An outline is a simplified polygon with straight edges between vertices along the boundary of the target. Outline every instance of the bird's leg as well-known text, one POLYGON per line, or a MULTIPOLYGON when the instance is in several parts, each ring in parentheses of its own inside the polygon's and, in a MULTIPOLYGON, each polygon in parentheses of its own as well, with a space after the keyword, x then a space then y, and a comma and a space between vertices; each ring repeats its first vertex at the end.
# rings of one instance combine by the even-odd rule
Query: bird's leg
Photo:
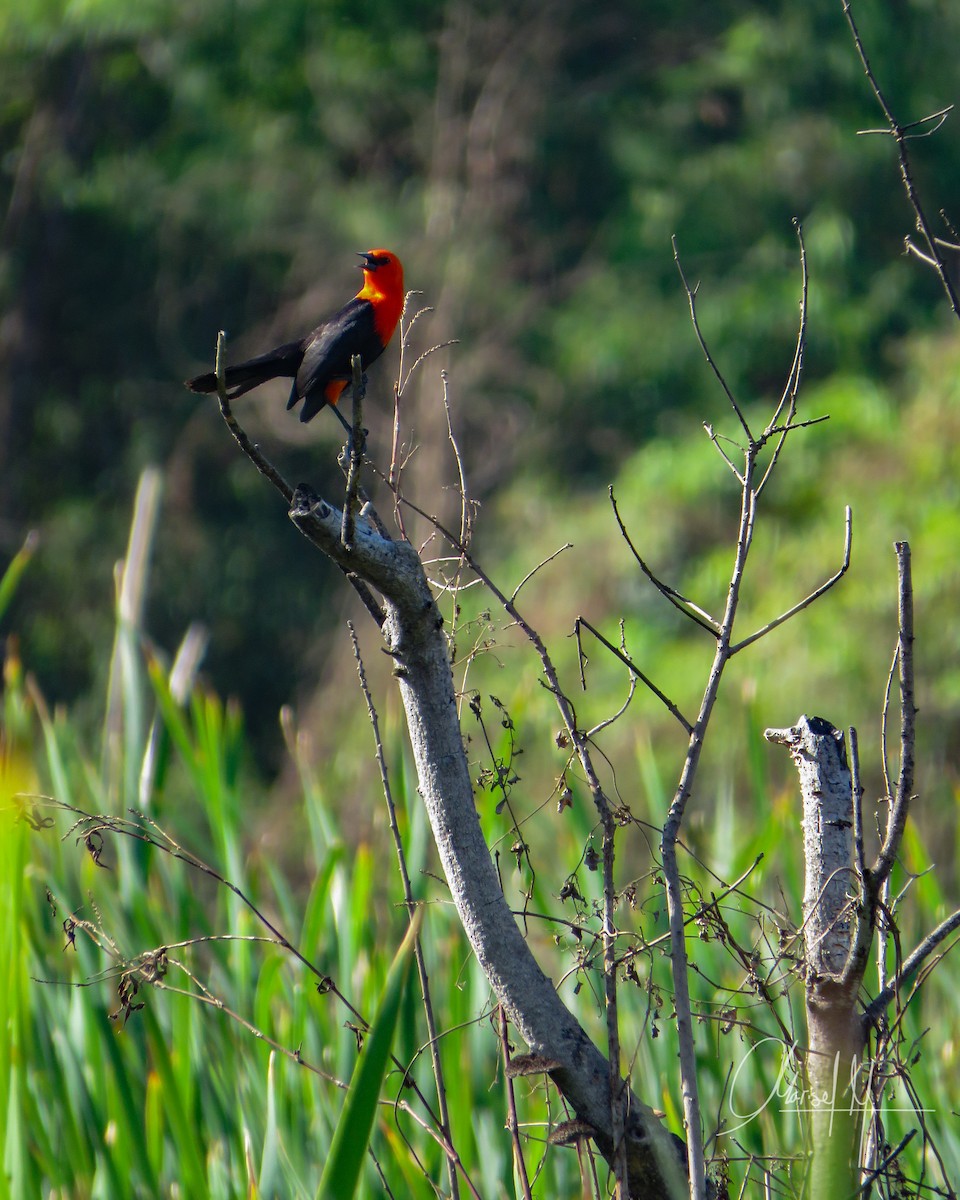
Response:
POLYGON ((340 411, 337 405, 334 404, 329 406, 346 430, 348 434, 352 433, 352 427, 351 425, 340 411))

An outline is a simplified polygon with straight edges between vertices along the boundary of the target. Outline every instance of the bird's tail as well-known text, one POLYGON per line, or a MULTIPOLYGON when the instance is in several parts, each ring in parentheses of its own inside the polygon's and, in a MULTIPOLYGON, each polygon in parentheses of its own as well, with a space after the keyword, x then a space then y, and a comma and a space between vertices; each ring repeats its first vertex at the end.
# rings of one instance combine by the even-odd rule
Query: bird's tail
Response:
MULTIPOLYGON (((281 377, 293 378, 297 374, 303 355, 302 343, 298 341, 286 344, 257 357, 226 368, 224 374, 225 383, 229 398, 233 399, 271 379, 281 377)), ((209 372, 186 381, 186 386, 196 393, 212 393, 218 389, 215 372, 209 372)))

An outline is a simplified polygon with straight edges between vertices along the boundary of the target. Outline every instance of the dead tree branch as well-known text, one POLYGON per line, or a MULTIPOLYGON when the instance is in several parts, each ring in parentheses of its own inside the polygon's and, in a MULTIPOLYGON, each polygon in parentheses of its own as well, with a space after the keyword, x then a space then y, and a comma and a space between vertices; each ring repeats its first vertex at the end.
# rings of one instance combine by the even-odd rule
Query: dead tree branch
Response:
MULTIPOLYGON (((388 541, 360 520, 349 551, 340 539, 342 513, 301 486, 295 495, 290 517, 307 539, 338 565, 382 594, 385 618, 382 629, 404 705, 421 792, 445 874, 462 924, 483 972, 510 1019, 531 1050, 562 1063, 549 1074, 579 1116, 595 1130, 595 1141, 606 1159, 612 1163, 619 1151, 611 1122, 610 1065, 566 1007, 535 960, 507 904, 479 823, 459 722, 444 625, 415 549, 407 542, 388 541)), ((682 1186, 676 1140, 665 1131, 649 1106, 633 1095, 625 1111, 623 1147, 627 1155, 630 1195, 669 1198, 672 1187, 682 1186)))

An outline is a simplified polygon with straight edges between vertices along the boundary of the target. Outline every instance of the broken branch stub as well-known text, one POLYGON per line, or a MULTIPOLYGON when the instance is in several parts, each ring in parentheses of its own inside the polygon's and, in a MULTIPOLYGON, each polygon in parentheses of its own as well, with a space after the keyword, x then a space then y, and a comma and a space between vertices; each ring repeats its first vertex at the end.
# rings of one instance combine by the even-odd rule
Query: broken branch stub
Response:
POLYGON ((805 884, 803 903, 805 955, 809 983, 821 979, 838 979, 844 970, 853 947, 857 885, 853 863, 853 805, 851 773, 847 764, 843 733, 823 718, 801 716, 794 728, 766 730, 764 736, 769 741, 787 746, 798 770, 803 803, 802 827, 804 836, 805 884))

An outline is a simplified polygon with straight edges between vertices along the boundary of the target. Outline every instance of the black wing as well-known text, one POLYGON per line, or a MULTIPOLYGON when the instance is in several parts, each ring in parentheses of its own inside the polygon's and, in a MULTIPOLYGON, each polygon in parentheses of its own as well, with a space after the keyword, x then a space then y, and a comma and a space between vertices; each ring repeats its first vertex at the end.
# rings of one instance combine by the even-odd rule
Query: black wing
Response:
POLYGON ((383 346, 375 328, 373 307, 370 301, 354 299, 305 339, 303 357, 288 404, 289 409, 302 397, 306 401, 301 420, 308 420, 327 403, 326 389, 333 381, 349 381, 352 374, 352 358, 359 353, 364 370, 383 352, 383 346))

